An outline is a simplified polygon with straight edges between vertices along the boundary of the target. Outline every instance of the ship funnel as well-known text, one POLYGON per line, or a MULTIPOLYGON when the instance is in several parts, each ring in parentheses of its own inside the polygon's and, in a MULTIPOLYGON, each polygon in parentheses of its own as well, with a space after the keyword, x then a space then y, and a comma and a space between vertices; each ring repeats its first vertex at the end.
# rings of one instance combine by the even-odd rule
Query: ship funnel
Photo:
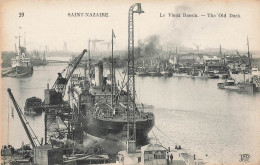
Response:
POLYGON ((96 86, 102 86, 103 76, 103 64, 101 61, 96 64, 95 65, 95 82, 96 86))

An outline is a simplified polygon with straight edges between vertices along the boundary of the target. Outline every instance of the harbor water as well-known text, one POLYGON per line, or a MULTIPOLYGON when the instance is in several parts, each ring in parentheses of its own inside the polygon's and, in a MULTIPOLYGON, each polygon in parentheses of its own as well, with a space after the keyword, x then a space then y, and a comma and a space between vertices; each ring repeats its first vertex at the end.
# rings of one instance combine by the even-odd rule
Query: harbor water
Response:
MULTIPOLYGON (((177 144, 203 158, 205 157, 209 160, 213 160, 219 162, 238 162, 240 159, 240 154, 250 154, 250 161, 260 161, 259 149, 260 147, 260 94, 240 93, 218 89, 217 84, 221 79, 199 79, 168 77, 140 77, 136 76, 136 88, 137 100, 155 114, 155 126, 149 134, 150 141, 160 143, 166 147, 177 144)), ((15 109, 12 110, 13 105, 8 96, 7 88, 11 88, 12 92, 22 111, 27 98, 35 96, 43 99, 45 90, 48 82, 51 87, 57 77, 57 73, 65 68, 67 64, 50 64, 52 65, 34 67, 34 72, 31 77, 23 78, 14 78, 8 77, 2 78, 1 101, 1 126, 3 135, 1 136, 2 144, 11 144, 15 147, 20 147, 22 141, 26 144, 30 144, 15 109), (8 122, 8 112, 9 114, 9 125, 8 122)), ((37 116, 26 116, 29 123, 40 140, 44 135, 44 114, 37 116)), ((80 74, 84 75, 82 70, 80 74)))

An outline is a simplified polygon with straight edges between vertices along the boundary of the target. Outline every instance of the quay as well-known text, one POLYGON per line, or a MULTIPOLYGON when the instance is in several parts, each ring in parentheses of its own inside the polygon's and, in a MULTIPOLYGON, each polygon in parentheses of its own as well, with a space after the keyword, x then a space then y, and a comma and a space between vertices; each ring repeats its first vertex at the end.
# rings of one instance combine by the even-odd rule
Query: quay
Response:
POLYGON ((118 158, 119 158, 116 164, 127 165, 134 165, 132 164, 141 165, 154 165, 152 164, 161 165, 204 165, 208 164, 206 163, 201 159, 197 159, 195 155, 192 155, 188 153, 185 149, 173 149, 171 150, 169 146, 167 150, 166 148, 159 144, 149 144, 142 147, 141 146, 141 150, 137 150, 134 154, 130 154, 125 151, 120 151, 118 154, 118 158))
POLYGON ((56 60, 46 60, 47 63, 70 63, 68 61, 56 60))

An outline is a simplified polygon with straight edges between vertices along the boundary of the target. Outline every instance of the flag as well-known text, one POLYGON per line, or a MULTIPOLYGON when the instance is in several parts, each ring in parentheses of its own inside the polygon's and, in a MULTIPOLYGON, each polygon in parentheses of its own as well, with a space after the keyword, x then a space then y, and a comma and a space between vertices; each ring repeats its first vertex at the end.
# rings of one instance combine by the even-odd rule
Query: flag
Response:
POLYGON ((116 37, 112 28, 112 35, 115 39, 116 37))
POLYGON ((19 25, 19 29, 22 29, 21 25, 20 27, 19 25))

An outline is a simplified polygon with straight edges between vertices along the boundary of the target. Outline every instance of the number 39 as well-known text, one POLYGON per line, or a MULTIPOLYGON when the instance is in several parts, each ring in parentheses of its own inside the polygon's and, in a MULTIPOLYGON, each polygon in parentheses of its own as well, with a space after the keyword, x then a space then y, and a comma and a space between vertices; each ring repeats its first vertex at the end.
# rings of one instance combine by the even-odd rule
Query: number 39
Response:
POLYGON ((24 17, 24 12, 19 12, 19 17, 24 17))

